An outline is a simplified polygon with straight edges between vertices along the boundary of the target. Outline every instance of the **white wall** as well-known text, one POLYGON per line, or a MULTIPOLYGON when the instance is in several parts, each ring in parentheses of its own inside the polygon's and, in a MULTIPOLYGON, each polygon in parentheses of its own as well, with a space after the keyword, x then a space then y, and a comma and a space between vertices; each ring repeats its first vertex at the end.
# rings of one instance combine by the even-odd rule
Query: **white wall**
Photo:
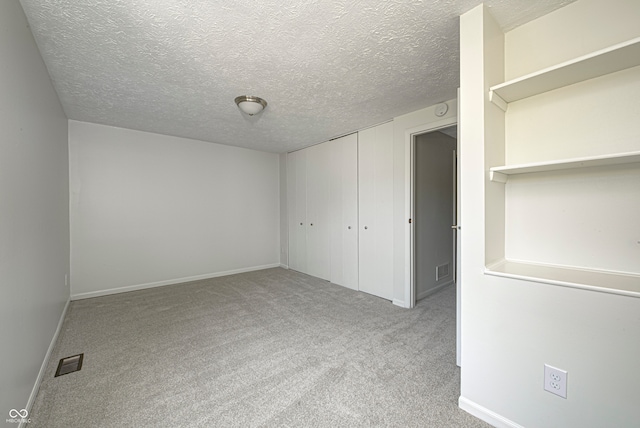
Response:
POLYGON ((280 190, 280 265, 283 267, 288 268, 289 262, 289 247, 288 243, 289 237, 288 212, 287 183, 287 154, 285 153, 279 155, 280 176, 279 178, 280 182, 279 192, 280 190))
POLYGON ((68 160, 67 121, 18 1, 0 1, 0 137, 0 362, 0 420, 6 419, 10 409, 28 408, 35 394, 40 371, 69 297, 69 288, 65 283, 65 276, 69 271, 68 160))
MULTIPOLYGON (((640 273, 640 223, 640 169, 631 165, 585 169, 579 173, 562 171, 517 177, 506 185, 507 198, 505 256, 511 259, 597 269, 640 273), (533 228, 538 230, 534 235, 528 232, 533 228)), ((509 106, 506 123, 506 162, 512 164, 628 152, 640 149, 640 66, 525 99, 509 106)), ((535 71, 534 66, 547 65, 549 57, 561 62, 639 36, 640 2, 614 1, 607 8, 594 1, 584 1, 505 34, 505 68, 523 73, 535 71), (533 60, 529 49, 539 51, 541 46, 547 54, 538 53, 533 60), (560 37, 563 41, 560 48, 554 48, 560 37), (575 20, 574 13, 579 13, 580 19, 575 20)))
POLYGON ((144 132, 74 121, 69 121, 71 212, 71 276, 72 298, 79 298, 197 279, 228 273, 280 265, 280 236, 280 172, 278 155, 263 152, 144 132))
MULTIPOLYGON (((461 17, 461 147, 462 203, 462 353, 461 406, 498 426, 555 427, 636 426, 638 421, 637 404, 640 400, 640 372, 636 369, 640 354, 640 299, 585 290, 483 275, 487 252, 499 253, 500 233, 494 229, 505 222, 494 205, 500 195, 498 184, 487 181, 488 167, 504 161, 504 125, 497 117, 502 112, 488 101, 488 87, 504 79, 513 77, 640 35, 640 2, 629 0, 608 1, 581 0, 503 35, 482 5, 461 17), (545 363, 568 370, 568 399, 562 399, 543 390, 543 367, 545 363)), ((570 125, 572 137, 556 139, 551 144, 539 139, 530 154, 548 159, 568 153, 611 149, 610 144, 640 149, 637 138, 630 144, 624 136, 637 131, 638 113, 632 102, 624 101, 635 113, 635 121, 624 120, 627 110, 618 115, 603 114, 595 125, 606 129, 610 137, 603 141, 585 143, 586 130, 570 125)), ((509 115, 522 113, 522 121, 536 121, 534 115, 548 112, 525 114, 523 104, 513 103, 507 116, 507 158, 525 157, 525 153, 515 146, 523 141, 514 137, 516 131, 509 115)), ((565 134, 575 112, 565 109, 550 126, 565 134)), ((594 196, 590 210, 616 210, 598 202, 594 196)), ((635 194, 628 185, 617 189, 633 200, 635 194)), ((627 219, 628 236, 634 236, 635 219, 627 219)), ((586 109, 589 114, 597 115, 593 106, 586 109)), ((565 245, 564 241, 555 237, 557 245, 565 245)), ((507 225, 511 208, 507 205, 507 225)), ((634 261, 625 258, 627 267, 634 261)), ((530 218, 540 214, 528 212, 530 218)))
POLYGON ((513 79, 613 45, 639 36, 637 23, 639 2, 635 0, 580 0, 575 4, 569 5, 541 18, 516 28, 506 34, 504 48, 506 57, 505 70, 505 80, 513 79), (536 33, 536 29, 544 31, 536 33))

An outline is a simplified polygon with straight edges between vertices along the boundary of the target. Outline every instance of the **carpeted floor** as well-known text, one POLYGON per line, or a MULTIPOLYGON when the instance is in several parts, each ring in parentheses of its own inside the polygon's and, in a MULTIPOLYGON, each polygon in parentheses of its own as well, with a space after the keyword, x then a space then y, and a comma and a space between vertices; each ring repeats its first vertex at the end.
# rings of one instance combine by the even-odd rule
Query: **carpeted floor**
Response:
POLYGON ((413 311, 399 308, 386 301, 291 271, 278 268, 72 302, 31 413, 31 427, 255 427, 489 427, 458 408, 459 369, 455 364, 455 288, 451 286, 421 301, 413 311), (85 353, 81 371, 54 378, 59 358, 85 353))

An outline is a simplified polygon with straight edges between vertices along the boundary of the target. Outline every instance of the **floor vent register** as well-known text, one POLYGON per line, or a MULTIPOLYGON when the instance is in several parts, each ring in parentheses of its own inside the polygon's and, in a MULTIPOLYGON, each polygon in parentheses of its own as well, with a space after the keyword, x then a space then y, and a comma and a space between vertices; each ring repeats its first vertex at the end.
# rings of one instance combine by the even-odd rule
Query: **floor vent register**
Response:
POLYGON ((54 378, 60 376, 70 373, 78 371, 81 369, 83 360, 84 353, 60 359, 54 378))

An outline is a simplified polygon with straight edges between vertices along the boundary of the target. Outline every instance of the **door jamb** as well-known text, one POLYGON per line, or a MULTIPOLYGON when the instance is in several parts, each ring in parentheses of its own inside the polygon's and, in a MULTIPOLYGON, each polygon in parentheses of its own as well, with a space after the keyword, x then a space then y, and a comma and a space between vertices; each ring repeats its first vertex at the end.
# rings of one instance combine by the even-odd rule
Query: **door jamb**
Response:
POLYGON ((412 308, 415 306, 415 294, 413 265, 414 249, 414 242, 411 224, 408 220, 413 219, 414 159, 414 137, 418 135, 434 131, 452 126, 458 123, 457 117, 452 117, 421 125, 405 130, 405 217, 407 220, 405 223, 405 241, 408 245, 405 260, 405 278, 404 295, 405 307, 412 308))

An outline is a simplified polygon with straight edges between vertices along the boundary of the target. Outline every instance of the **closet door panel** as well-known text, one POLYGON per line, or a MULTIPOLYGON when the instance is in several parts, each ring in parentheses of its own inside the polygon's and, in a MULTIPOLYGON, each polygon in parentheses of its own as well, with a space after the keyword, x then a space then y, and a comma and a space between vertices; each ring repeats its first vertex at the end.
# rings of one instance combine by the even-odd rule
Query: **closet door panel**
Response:
POLYGON ((387 123, 360 132, 358 136, 358 174, 359 196, 359 290, 390 300, 393 295, 393 134, 393 123, 387 123))
POLYGON ((330 239, 329 216, 329 199, 330 175, 328 171, 330 158, 330 144, 324 143, 305 149, 307 162, 307 242, 307 273, 318 278, 329 280, 330 274, 330 239))
POLYGON ((307 274, 307 236, 306 232, 307 220, 307 153, 303 150, 290 154, 294 156, 294 171, 295 178, 293 183, 295 197, 294 214, 290 219, 294 220, 292 227, 295 231, 293 235, 293 240, 289 237, 294 246, 293 251, 295 254, 295 261, 293 269, 307 274))
POLYGON ((357 290, 358 286, 358 194, 357 157, 358 153, 357 140, 357 134, 352 134, 329 142, 330 146, 330 204, 331 272, 330 278, 333 283, 357 290))

